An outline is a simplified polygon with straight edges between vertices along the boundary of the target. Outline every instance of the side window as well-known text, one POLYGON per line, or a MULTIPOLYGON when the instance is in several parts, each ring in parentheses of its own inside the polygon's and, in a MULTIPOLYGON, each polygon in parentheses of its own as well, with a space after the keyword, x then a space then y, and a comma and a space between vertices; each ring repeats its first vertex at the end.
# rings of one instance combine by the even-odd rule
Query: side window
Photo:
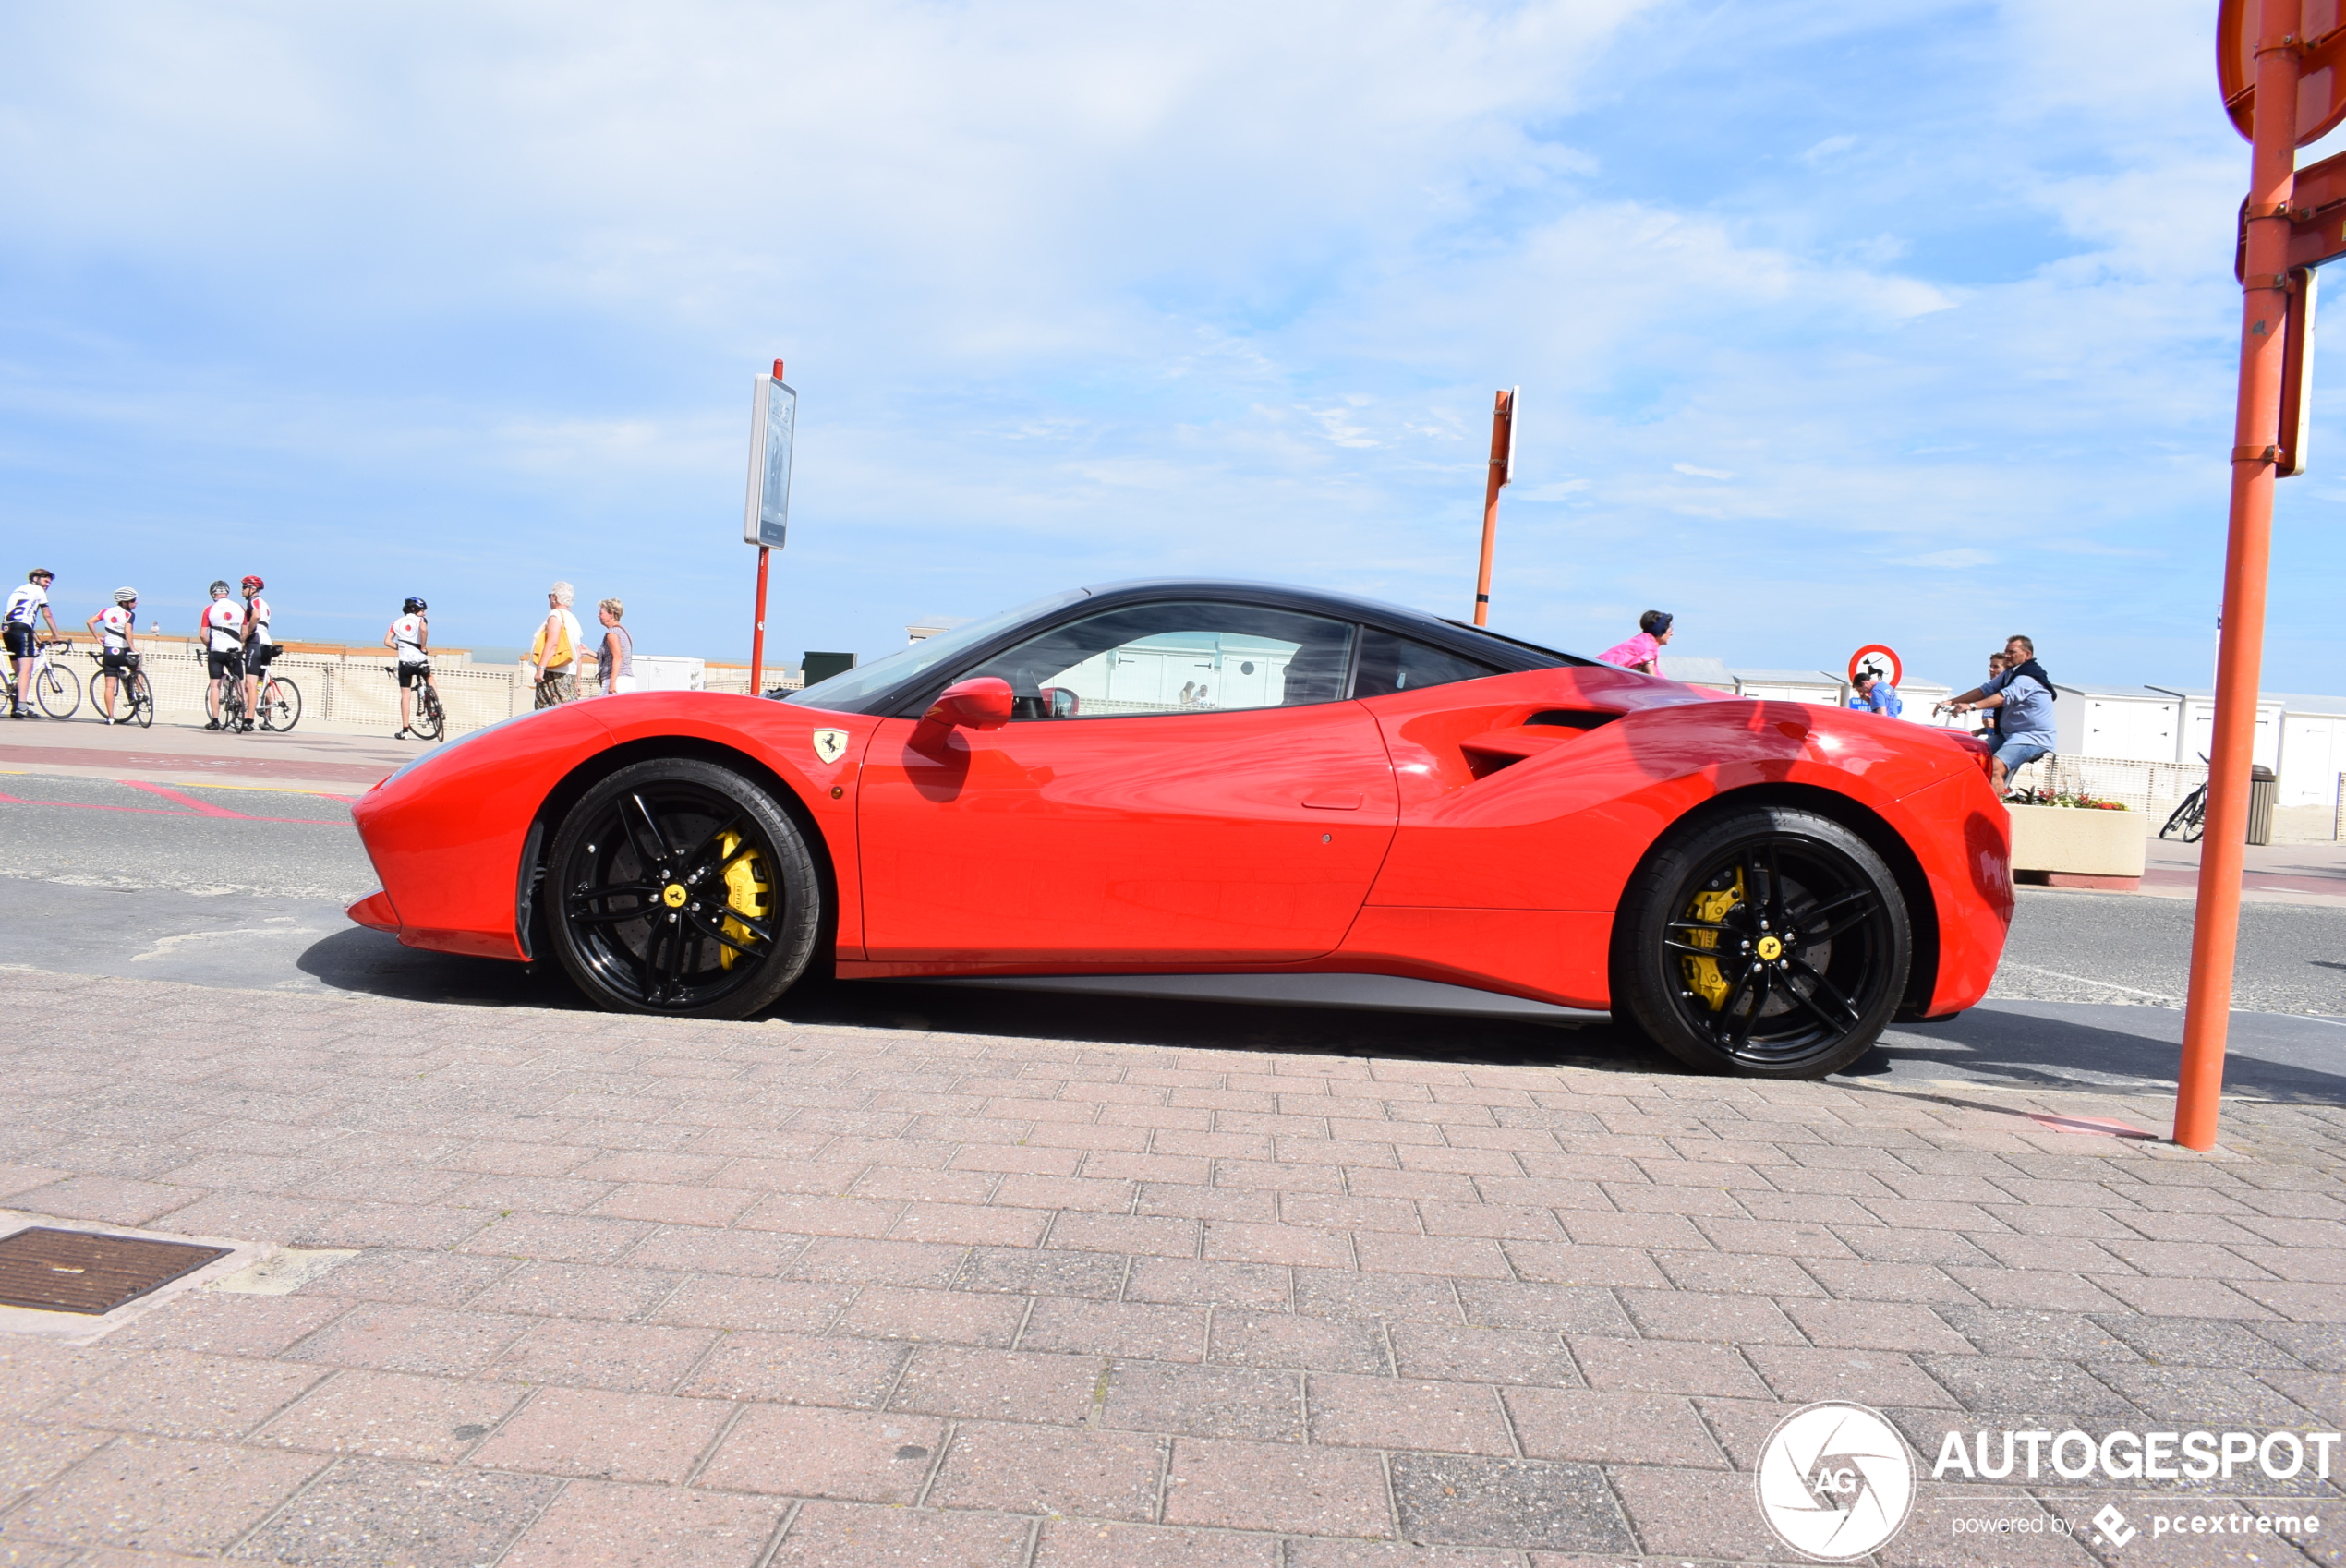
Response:
POLYGON ((1484 677, 1501 672, 1476 660, 1373 628, 1362 629, 1359 669, 1353 695, 1363 698, 1484 677))
POLYGON ((1342 699, 1350 656, 1351 626, 1325 618, 1242 605, 1208 602, 1170 602, 1127 607, 1060 625, 957 677, 999 676, 1012 687, 1019 719, 1085 718, 1234 710, 1329 702, 1342 699))

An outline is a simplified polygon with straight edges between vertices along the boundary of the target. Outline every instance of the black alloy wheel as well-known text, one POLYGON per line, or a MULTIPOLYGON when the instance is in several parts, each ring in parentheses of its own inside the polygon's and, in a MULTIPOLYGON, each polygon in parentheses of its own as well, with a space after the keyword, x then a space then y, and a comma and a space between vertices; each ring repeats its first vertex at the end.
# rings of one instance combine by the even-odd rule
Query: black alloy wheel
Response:
POLYGON ((688 1017, 744 1018, 768 1007, 798 980, 811 961, 821 923, 821 886, 806 845, 794 825, 761 787, 717 764, 689 759, 659 759, 629 766, 592 788, 565 816, 553 839, 542 895, 553 947, 565 970, 592 1001, 606 1009, 688 1017))
POLYGON ((1908 912, 1893 874, 1864 839, 1827 817, 1795 809, 1759 807, 1713 817, 1663 841, 1633 876, 1616 924, 1614 961, 1614 1000, 1657 1045, 1699 1070, 1751 1077, 1809 1080, 1844 1068, 1869 1050, 1893 1015, 1906 985, 1912 948, 1908 912))

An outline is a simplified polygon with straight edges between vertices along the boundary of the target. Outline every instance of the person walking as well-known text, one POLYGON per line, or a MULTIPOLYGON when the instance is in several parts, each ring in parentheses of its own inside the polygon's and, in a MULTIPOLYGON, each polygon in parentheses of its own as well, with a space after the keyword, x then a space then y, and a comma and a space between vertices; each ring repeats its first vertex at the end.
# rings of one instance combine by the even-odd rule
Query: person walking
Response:
POLYGON ((2021 766, 2052 753, 2056 744, 2054 698, 2050 677, 2037 660, 2032 639, 2016 633, 2007 641, 2005 670, 1944 704, 1947 711, 1959 714, 1977 708, 1997 710, 1997 726, 2001 737, 1991 760, 1991 778, 1999 795, 2008 793, 2012 774, 2021 766))
POLYGON ((599 620, 605 631, 597 657, 599 681, 604 695, 623 694, 636 690, 632 666, 632 634, 621 624, 623 614, 623 602, 615 597, 600 600, 598 609, 599 620))
POLYGON ((390 624, 383 645, 394 650, 400 705, 400 727, 393 739, 408 739, 413 724, 412 702, 414 687, 433 683, 429 657, 429 628, 426 600, 412 596, 404 601, 402 614, 390 624))
POLYGON ((135 632, 136 588, 127 586, 115 590, 114 603, 87 620, 86 626, 99 640, 99 663, 103 681, 103 697, 99 706, 107 725, 134 723, 131 715, 115 716, 115 706, 118 686, 126 685, 138 668, 139 659, 131 640, 135 632))
MULTIPOLYGON (((211 601, 200 617, 199 636, 205 652, 209 681, 210 706, 212 715, 204 728, 213 731, 237 727, 225 718, 227 682, 243 677, 244 609, 232 597, 230 585, 224 580, 215 580, 210 586, 211 601)), ((253 727, 249 708, 240 729, 248 730, 253 727)))
POLYGON ((556 581, 548 591, 549 612, 533 643, 530 657, 536 668, 536 707, 544 708, 575 698, 575 661, 585 644, 583 629, 571 609, 575 592, 569 582, 556 581))
POLYGON ((16 696, 9 717, 18 719, 30 718, 33 711, 30 703, 31 672, 38 651, 36 620, 45 621, 52 639, 59 634, 48 602, 47 590, 54 582, 54 573, 38 567, 29 573, 25 583, 10 593, 0 625, 5 628, 6 652, 14 662, 16 696))
POLYGON ((1639 633, 1598 656, 1601 662, 1651 675, 1659 675, 1660 650, 1671 640, 1674 617, 1671 613, 1649 609, 1639 617, 1639 633))

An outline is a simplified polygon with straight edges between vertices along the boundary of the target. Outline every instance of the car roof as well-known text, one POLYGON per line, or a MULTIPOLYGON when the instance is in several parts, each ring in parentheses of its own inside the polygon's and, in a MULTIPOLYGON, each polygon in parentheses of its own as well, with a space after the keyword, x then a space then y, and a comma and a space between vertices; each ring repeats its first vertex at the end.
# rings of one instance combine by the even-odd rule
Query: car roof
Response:
MULTIPOLYGON (((1212 578, 1156 578, 1127 580, 1092 585, 1038 608, 1035 614, 971 649, 955 664, 961 669, 1024 641, 1041 628, 1132 604, 1193 598, 1243 603, 1326 616, 1369 625, 1419 640, 1511 671, 1593 663, 1590 659, 1407 608, 1351 595, 1281 584, 1212 578)), ((874 714, 895 712, 909 703, 921 706, 946 681, 946 671, 929 671, 841 707, 874 714)))

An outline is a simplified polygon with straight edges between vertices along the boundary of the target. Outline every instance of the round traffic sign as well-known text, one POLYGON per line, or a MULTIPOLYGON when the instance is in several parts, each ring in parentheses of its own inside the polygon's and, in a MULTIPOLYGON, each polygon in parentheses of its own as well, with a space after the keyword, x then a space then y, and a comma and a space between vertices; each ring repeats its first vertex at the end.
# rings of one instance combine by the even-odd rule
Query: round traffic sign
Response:
POLYGON ((1903 680, 1903 664, 1896 652, 1885 645, 1867 645, 1852 655, 1847 667, 1848 679, 1854 683, 1862 670, 1870 670, 1876 678, 1885 680, 1893 687, 1899 686, 1903 680))
MULTIPOLYGON (((2259 26, 2260 0, 2220 0, 2217 45, 2219 89, 2228 113, 2240 135, 2253 140, 2255 84, 2255 35, 2259 26)), ((2303 70, 2299 79, 2295 145, 2303 147, 2322 137, 2346 118, 2346 73, 2329 60, 2317 57, 2331 52, 2319 50, 2312 68, 2303 70)), ((2304 0, 2299 38, 2319 42, 2339 28, 2340 0, 2304 0)))

